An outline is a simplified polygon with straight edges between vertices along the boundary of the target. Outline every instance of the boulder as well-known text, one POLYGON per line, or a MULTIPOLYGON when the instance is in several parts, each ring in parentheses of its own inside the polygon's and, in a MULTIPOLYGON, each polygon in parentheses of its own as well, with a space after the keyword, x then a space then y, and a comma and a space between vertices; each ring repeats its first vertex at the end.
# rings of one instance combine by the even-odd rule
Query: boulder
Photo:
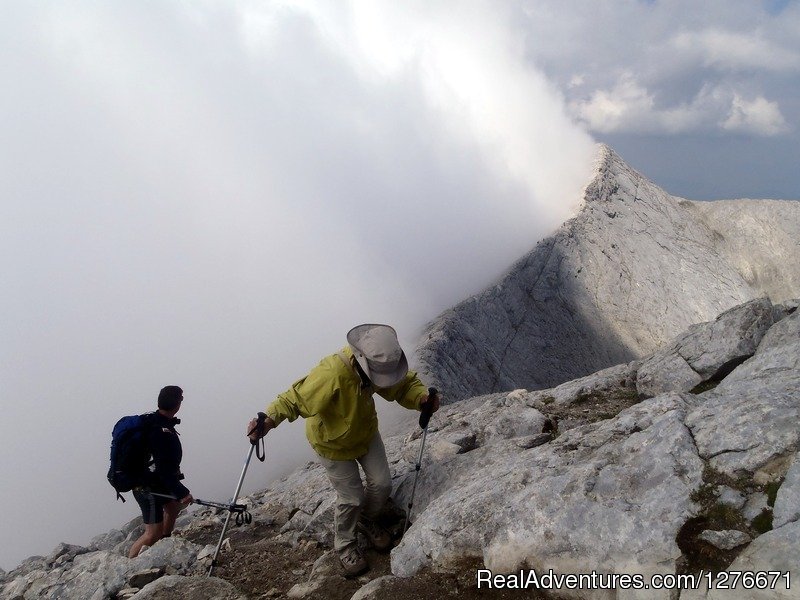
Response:
POLYGON ((549 444, 521 452, 517 445, 498 441, 481 454, 478 468, 461 468, 458 485, 427 489, 433 483, 426 479, 420 489, 428 499, 414 524, 391 554, 392 573, 401 576, 411 576, 424 566, 441 567, 464 556, 482 556, 488 567, 500 572, 512 572, 524 564, 545 571, 550 568, 562 573, 591 571, 655 573, 673 572, 681 553, 675 542, 677 531, 697 509, 690 497, 702 481, 703 466, 684 420, 692 404, 679 394, 666 394, 627 409, 612 419, 568 431, 549 444))
POLYGON ((129 600, 135 596, 140 590, 139 588, 131 587, 125 588, 116 593, 116 600, 129 600))
POLYGON ((729 506, 739 510, 743 509, 747 501, 743 494, 739 491, 727 486, 718 486, 717 491, 718 503, 729 506))
POLYGON ((800 455, 795 455, 792 466, 789 469, 776 497, 773 514, 773 527, 778 528, 790 523, 800 520, 800 455))
POLYGON ((800 554, 800 522, 796 521, 759 536, 743 551, 727 570, 731 572, 778 572, 782 574, 777 577, 769 577, 769 582, 775 580, 776 588, 762 590, 745 588, 752 587, 752 583, 740 581, 734 589, 712 589, 708 595, 708 600, 794 600, 798 599, 797 583, 800 572, 800 565, 796 559, 800 554), (792 587, 787 589, 786 572, 792 587))
POLYGON ((128 583, 130 587, 138 588, 142 588, 164 575, 165 572, 163 568, 151 568, 153 569, 148 569, 132 574, 128 579, 128 583))
POLYGON ((599 371, 590 375, 566 382, 539 395, 542 400, 547 399, 557 406, 574 404, 589 396, 600 396, 617 395, 625 393, 636 393, 637 372, 640 365, 639 360, 628 363, 616 365, 599 371))
POLYGON ((362 587, 354 593, 350 600, 379 600, 386 597, 386 592, 397 577, 390 575, 374 579, 362 587))
POLYGON ((768 298, 759 298, 732 308, 720 315, 713 321, 692 326, 689 331, 679 336, 665 347, 644 360, 637 374, 637 389, 640 395, 651 397, 667 391, 690 391, 699 384, 712 378, 721 379, 747 358, 753 355, 766 332, 773 323, 773 307, 768 298))
POLYGON ((113 529, 108 532, 100 534, 96 536, 89 542, 89 550, 110 550, 125 541, 126 537, 125 533, 118 529, 113 529))
POLYGON ((133 597, 136 600, 247 600, 246 596, 237 590, 231 583, 215 577, 197 576, 184 576, 172 575, 159 578, 146 586, 133 597))
POLYGON ((322 554, 314 563, 311 570, 310 579, 322 579, 326 577, 341 575, 342 571, 341 564, 339 560, 338 555, 334 550, 329 550, 322 554))
POLYGON ((734 477, 744 473, 754 473, 765 481, 776 481, 785 475, 789 459, 800 445, 800 430, 796 427, 800 414, 800 313, 795 312, 770 328, 753 357, 738 367, 715 388, 702 394, 703 401, 687 416, 687 425, 691 428, 700 454, 716 470, 734 477))
POLYGON ((303 582, 296 584, 289 589, 286 594, 287 598, 305 598, 322 590, 325 585, 324 580, 313 579, 306 582, 303 582))
POLYGON ((462 449, 459 445, 450 442, 446 440, 439 440, 430 446, 430 453, 433 460, 440 461, 457 454, 461 453, 462 449))
POLYGON ((749 543, 752 538, 747 534, 741 531, 735 530, 725 530, 721 531, 709 530, 705 530, 697 537, 702 540, 721 550, 731 550, 737 547, 749 543))
POLYGON ((57 546, 45 560, 46 563, 51 566, 60 566, 68 562, 71 562, 77 556, 89 552, 89 549, 81 546, 64 543, 62 543, 57 546))
POLYGON ((58 567, 33 571, 25 575, 17 577, 3 588, 2 597, 13 598, 17 595, 47 599, 74 598, 85 598, 89 600, 105 600, 127 586, 129 578, 136 573, 152 569, 166 570, 173 569, 179 572, 186 572, 193 563, 200 548, 185 539, 170 537, 161 540, 134 559, 130 559, 112 551, 95 551, 76 555, 73 561, 58 567))
POLYGON ((637 374, 637 392, 643 396, 650 397, 669 391, 690 391, 703 381, 701 375, 697 373, 679 353, 674 346, 665 351, 657 353, 644 361, 637 374))
POLYGON ((753 521, 766 510, 770 510, 769 501, 768 497, 765 493, 757 492, 749 496, 741 512, 747 521, 753 521))
POLYGON ((261 497, 260 504, 254 507, 252 513, 255 520, 270 516, 268 512, 275 506, 282 506, 287 508, 292 516, 282 529, 283 532, 295 531, 324 544, 332 544, 333 510, 335 495, 324 469, 319 463, 311 462, 276 482, 273 482, 261 497))

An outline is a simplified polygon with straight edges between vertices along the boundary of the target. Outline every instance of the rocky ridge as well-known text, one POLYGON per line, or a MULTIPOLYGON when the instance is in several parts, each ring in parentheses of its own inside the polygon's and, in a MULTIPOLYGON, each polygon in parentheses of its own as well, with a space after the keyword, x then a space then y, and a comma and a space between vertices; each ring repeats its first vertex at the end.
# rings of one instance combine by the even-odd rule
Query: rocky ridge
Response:
POLYGON ((694 323, 708 321, 724 310, 763 295, 778 303, 800 295, 800 202, 753 200, 695 202, 673 197, 632 169, 607 146, 600 149, 596 173, 586 189, 579 213, 539 243, 495 285, 443 313, 427 327, 418 351, 421 370, 441 388, 448 390, 449 401, 516 388, 543 389, 649 354, 694 323))
MULTIPOLYGON (((800 459, 800 313, 795 302, 776 305, 761 297, 724 312, 715 320, 694 326, 652 354, 546 390, 503 392, 445 406, 430 423, 425 462, 416 495, 414 524, 391 552, 390 561, 372 554, 372 577, 345 581, 330 551, 334 496, 321 466, 311 463, 245 500, 251 508, 255 524, 232 534, 218 574, 230 581, 203 578, 212 544, 222 520, 209 509, 181 516, 177 537, 162 540, 131 562, 123 555, 138 532, 136 519, 124 528, 95 538, 87 549, 63 544, 46 558, 34 557, 0 578, 0 598, 199 598, 203 597, 412 598, 435 588, 474 598, 474 568, 485 565, 498 573, 531 567, 539 572, 668 574, 750 569, 788 572, 795 582, 800 574, 795 558, 800 550, 800 459), (701 378, 668 378, 682 359, 701 378), (132 577, 145 572, 159 578, 136 591, 131 589, 132 577), (275 562, 282 554, 280 577, 275 562)), ((420 441, 419 428, 412 433, 385 439, 393 475, 395 506, 407 505, 420 441)), ((752 594, 750 590, 683 591, 680 598, 797 598, 796 591, 783 589, 752 594)), ((668 590, 583 590, 572 598, 673 598, 668 590)), ((385 523, 399 529, 398 513, 387 512, 385 523)))
MULTIPOLYGON (((0 599, 59 598, 302 598, 334 600, 379 598, 486 597, 475 585, 475 570, 485 565, 498 573, 530 568, 538 572, 674 574, 759 570, 787 572, 796 587, 800 546, 800 429, 800 314, 796 297, 800 295, 800 203, 757 201, 697 203, 668 196, 605 148, 579 214, 521 260, 496 286, 448 311, 428 328, 419 353, 422 366, 451 399, 465 399, 446 406, 431 420, 422 473, 414 502, 414 523, 401 541, 402 510, 409 500, 421 431, 409 420, 410 434, 385 437, 393 478, 393 500, 382 520, 399 538, 390 556, 370 553, 371 573, 358 579, 344 579, 331 549, 334 496, 321 466, 311 463, 246 499, 254 524, 230 532, 215 579, 205 577, 223 517, 210 509, 195 510, 180 517, 176 533, 129 561, 126 550, 141 531, 140 518, 94 539, 87 547, 61 544, 45 557, 31 557, 10 572, 0 572, 0 599)), ((800 599, 779 580, 775 590, 607 590, 559 591, 560 596, 612 599, 800 599)), ((490 597, 518 597, 508 590, 494 590, 490 597)), ((551 597, 529 590, 524 597, 551 597)))

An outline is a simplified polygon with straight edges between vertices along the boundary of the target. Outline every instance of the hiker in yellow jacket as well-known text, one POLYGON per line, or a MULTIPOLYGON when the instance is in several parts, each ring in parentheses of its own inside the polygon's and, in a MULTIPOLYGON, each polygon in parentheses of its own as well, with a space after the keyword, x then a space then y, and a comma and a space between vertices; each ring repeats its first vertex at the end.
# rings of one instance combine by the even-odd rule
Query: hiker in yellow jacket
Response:
POLYGON ((391 545, 390 535, 374 521, 391 493, 391 476, 383 443, 379 433, 373 393, 410 409, 421 410, 422 404, 431 403, 433 412, 439 409, 439 397, 428 398, 427 390, 414 371, 409 371, 406 357, 399 344, 395 330, 386 324, 362 324, 347 333, 348 345, 337 353, 326 357, 305 377, 294 383, 291 388, 277 397, 266 409, 267 417, 262 431, 254 431, 257 422, 254 418, 248 425, 251 439, 256 440, 285 420, 294 421, 299 415, 305 419, 306 436, 319 458, 337 495, 335 514, 335 547, 345 571, 350 574, 362 573, 368 566, 356 542, 356 531, 360 530, 378 550, 386 551, 391 545), (358 466, 359 462, 366 473, 366 487, 362 483, 358 466))

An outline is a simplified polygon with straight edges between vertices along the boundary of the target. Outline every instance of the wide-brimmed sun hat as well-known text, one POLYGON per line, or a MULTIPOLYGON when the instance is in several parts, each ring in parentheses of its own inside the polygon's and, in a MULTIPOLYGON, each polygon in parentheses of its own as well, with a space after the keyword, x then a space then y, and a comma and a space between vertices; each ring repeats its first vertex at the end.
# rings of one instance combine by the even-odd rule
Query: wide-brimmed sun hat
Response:
POLYGON ((347 335, 347 340, 358 363, 375 386, 381 388, 391 387, 401 381, 408 371, 408 362, 398 340, 396 332, 391 326, 380 324, 362 324, 351 329, 347 335))

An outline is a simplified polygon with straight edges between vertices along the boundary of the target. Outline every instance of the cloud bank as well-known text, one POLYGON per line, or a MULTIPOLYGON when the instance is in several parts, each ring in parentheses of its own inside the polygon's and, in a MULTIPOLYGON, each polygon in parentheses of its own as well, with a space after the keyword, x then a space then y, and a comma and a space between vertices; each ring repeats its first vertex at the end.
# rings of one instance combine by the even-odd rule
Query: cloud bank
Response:
MULTIPOLYGON (((490 282, 545 233, 569 216, 589 175, 594 151, 592 139, 570 119, 563 96, 527 58, 512 13, 482 2, 432 6, 425 2, 239 2, 8 5, 0 30, 0 70, 13 85, 0 98, 3 168, 0 172, 0 265, 3 344, 0 371, 3 405, 0 503, 5 541, 0 562, 7 569, 28 554, 48 552, 58 541, 81 542, 136 515, 130 504, 118 504, 104 480, 111 426, 119 416, 150 410, 162 385, 182 385, 186 399, 181 414, 187 483, 198 498, 223 499, 232 492, 247 446, 242 433, 246 420, 323 356, 344 344, 344 333, 357 322, 393 322, 408 348, 426 319, 490 282), (18 518, 21 500, 37 525, 18 518)), ((252 465, 246 488, 255 490, 283 470, 312 457, 297 423, 269 434, 268 466, 252 465)))
POLYGON ((799 111, 795 100, 797 75, 800 70, 800 4, 788 2, 769 3, 715 0, 699 3, 689 1, 597 3, 588 18, 583 4, 542 0, 519 4, 518 27, 525 32, 527 56, 564 90, 573 115, 595 132, 674 136, 695 133, 707 135, 741 134, 759 137, 773 137, 795 132, 799 111))

